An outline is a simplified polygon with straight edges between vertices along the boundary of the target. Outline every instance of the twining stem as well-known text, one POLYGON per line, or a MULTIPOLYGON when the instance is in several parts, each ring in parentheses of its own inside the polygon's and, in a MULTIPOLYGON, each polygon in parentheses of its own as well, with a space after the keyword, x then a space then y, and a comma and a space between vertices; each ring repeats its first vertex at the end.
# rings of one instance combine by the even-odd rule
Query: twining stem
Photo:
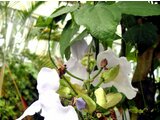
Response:
POLYGON ((53 24, 53 20, 55 19, 52 19, 50 26, 50 30, 48 36, 48 51, 49 57, 55 68, 58 69, 58 68, 51 56, 50 45, 51 35, 53 24))
POLYGON ((77 79, 81 81, 83 81, 85 80, 74 75, 67 70, 65 70, 68 75, 72 76, 72 77, 77 79))
MULTIPOLYGON (((55 19, 52 19, 52 21, 50 25, 50 29, 48 37, 48 51, 50 59, 53 64, 55 68, 55 70, 56 68, 58 72, 58 66, 57 66, 52 58, 50 48, 50 47, 51 33, 53 25, 53 20, 55 19)), ((62 76, 63 80, 67 81, 66 82, 72 90, 76 96, 77 94, 73 87, 72 86, 67 80, 64 75, 62 76)), ((71 76, 79 80, 83 81, 83 79, 77 77, 72 74, 68 71, 66 69, 66 73, 67 73, 71 76)))
POLYGON ((96 77, 102 72, 103 68, 100 68, 96 75, 94 76, 93 77, 90 81, 91 82, 93 82, 96 77))

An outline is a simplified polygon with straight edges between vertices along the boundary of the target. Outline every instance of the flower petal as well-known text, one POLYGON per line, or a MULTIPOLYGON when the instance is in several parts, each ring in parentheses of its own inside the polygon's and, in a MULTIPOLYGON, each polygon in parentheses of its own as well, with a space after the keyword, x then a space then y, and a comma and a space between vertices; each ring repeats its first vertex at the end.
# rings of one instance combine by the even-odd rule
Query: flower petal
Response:
POLYGON ((112 50, 105 50, 107 51, 100 52, 97 57, 97 65, 99 69, 100 67, 101 62, 103 59, 107 59, 108 62, 107 67, 108 68, 110 68, 114 66, 118 65, 119 61, 118 59, 119 59, 112 50))
POLYGON ((130 110, 126 109, 124 114, 125 114, 127 120, 130 120, 130 116, 129 111, 130 110))
MULTIPOLYGON (((120 113, 120 112, 115 106, 114 109, 116 117, 117 120, 123 120, 122 117, 122 113, 120 113)), ((127 118, 127 120, 128 120, 128 119, 127 118)))
POLYGON ((59 80, 60 80, 57 72, 56 71, 56 70, 48 68, 44 67, 46 68, 42 68, 38 75, 37 83, 38 81, 37 87, 39 94, 39 100, 38 100, 35 102, 28 108, 27 109, 21 117, 16 120, 20 120, 22 119, 26 116, 28 115, 32 115, 41 110, 42 110, 41 114, 44 118, 46 120, 53 120, 51 119, 57 120, 61 120, 65 118, 65 120, 78 120, 78 118, 77 114, 75 110, 72 106, 68 106, 64 107, 61 103, 59 96, 60 95, 55 92, 59 89, 59 80))
POLYGON ((131 70, 131 66, 130 64, 125 57, 121 57, 119 58, 110 50, 105 51, 100 53, 99 54, 97 58, 97 66, 100 67, 100 63, 103 59, 107 59, 108 63, 107 68, 110 68, 115 66, 119 64, 120 65, 120 69, 118 74, 116 78, 115 79, 110 81, 110 82, 106 84, 102 84, 102 87, 111 87, 112 85, 116 87, 118 91, 124 93, 128 99, 131 99, 135 97, 138 90, 131 85, 131 80, 128 75, 130 74, 131 70))
POLYGON ((43 107, 42 106, 42 111, 41 115, 46 119, 44 120, 50 120, 54 118, 54 120, 62 120, 60 119, 65 118, 67 120, 71 120, 70 118, 74 118, 73 120, 78 120, 78 118, 77 114, 75 110, 72 106, 68 106, 64 107, 61 103, 60 101, 59 94, 58 94, 55 92, 49 91, 51 92, 43 93, 45 94, 40 94, 39 99, 40 102, 43 107))
POLYGON ((28 107, 22 115, 22 116, 15 120, 21 120, 28 115, 33 115, 41 110, 41 105, 39 101, 38 100, 36 101, 33 103, 32 103, 30 107, 28 107))
POLYGON ((86 41, 85 40, 81 40, 79 41, 78 41, 71 46, 71 49, 72 57, 77 59, 78 60, 79 60, 84 56, 86 52, 88 47, 86 41))
POLYGON ((59 87, 60 83, 59 84, 59 79, 60 79, 58 74, 56 70, 54 69, 52 69, 45 67, 41 69, 38 75, 37 82, 37 89, 39 93, 44 92, 48 90, 52 90, 57 91, 59 87))
POLYGON ((131 99, 135 97, 138 90, 139 89, 134 88, 131 83, 131 79, 128 77, 130 76, 128 76, 131 71, 131 67, 130 63, 125 59, 127 58, 120 58, 120 62, 119 60, 120 66, 120 71, 118 75, 115 79, 116 80, 112 81, 114 86, 119 90, 117 91, 124 93, 128 99, 131 99))
MULTIPOLYGON (((67 67, 67 70, 73 74, 74 75, 78 77, 83 79, 87 79, 88 75, 85 67, 75 59, 74 58, 70 58, 68 62, 66 63, 67 67)), ((79 80, 78 80, 75 78, 71 77, 71 82, 74 84, 83 85, 83 82, 79 80)))
POLYGON ((45 119, 43 120, 78 120, 78 118, 77 113, 76 113, 74 108, 70 106, 67 106, 67 107, 62 110, 64 111, 61 111, 61 109, 58 111, 53 113, 53 111, 49 111, 45 117, 45 119))
POLYGON ((125 96, 129 99, 131 99, 135 97, 138 90, 139 89, 134 88, 131 84, 131 80, 127 77, 129 76, 124 75, 121 71, 116 78, 110 82, 106 84, 103 84, 102 87, 108 87, 115 86, 119 92, 123 92, 121 93, 125 94, 125 96))
POLYGON ((76 105, 78 110, 82 110, 86 108, 86 102, 82 99, 84 98, 78 98, 76 101, 76 105))
POLYGON ((124 68, 122 70, 124 74, 129 75, 131 72, 131 66, 130 61, 129 63, 125 57, 120 57, 119 62, 119 63, 121 67, 122 68, 124 68))

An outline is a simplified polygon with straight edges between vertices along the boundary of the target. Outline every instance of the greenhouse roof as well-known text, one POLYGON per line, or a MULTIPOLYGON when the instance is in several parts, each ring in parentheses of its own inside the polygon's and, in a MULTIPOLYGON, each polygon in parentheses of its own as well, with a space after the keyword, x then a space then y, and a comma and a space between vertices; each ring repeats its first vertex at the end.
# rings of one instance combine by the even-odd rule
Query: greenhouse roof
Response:
MULTIPOLYGON (((57 1, 44 1, 44 3, 39 6, 33 13, 34 15, 43 16, 49 16, 57 7, 58 9, 58 6, 59 2, 57 1)), ((32 5, 37 1, 27 1, 24 0, 20 1, 10 1, 9 5, 7 6, 12 8, 15 9, 20 10, 24 10, 28 11, 31 6, 32 8, 32 5)))

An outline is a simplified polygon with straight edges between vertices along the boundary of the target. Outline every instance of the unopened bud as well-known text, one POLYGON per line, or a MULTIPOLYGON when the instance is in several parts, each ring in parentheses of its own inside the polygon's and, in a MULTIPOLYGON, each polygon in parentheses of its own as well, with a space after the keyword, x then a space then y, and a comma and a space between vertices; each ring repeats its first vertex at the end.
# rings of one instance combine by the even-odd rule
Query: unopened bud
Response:
POLYGON ((108 63, 107 59, 103 59, 100 64, 101 67, 104 68, 105 68, 108 63))
POLYGON ((66 66, 67 65, 64 65, 59 68, 58 69, 59 74, 60 78, 65 74, 66 66))

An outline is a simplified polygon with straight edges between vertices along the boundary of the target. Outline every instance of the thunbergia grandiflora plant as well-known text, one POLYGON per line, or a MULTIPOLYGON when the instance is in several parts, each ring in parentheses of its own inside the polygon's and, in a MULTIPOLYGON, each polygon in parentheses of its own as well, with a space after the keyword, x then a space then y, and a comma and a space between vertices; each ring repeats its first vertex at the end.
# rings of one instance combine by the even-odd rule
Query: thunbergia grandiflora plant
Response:
POLYGON ((129 113, 127 107, 123 107, 126 101, 133 99, 136 95, 137 89, 133 88, 131 84, 131 79, 129 79, 129 75, 131 72, 131 66, 125 57, 117 57, 112 50, 108 50, 100 52, 96 58, 91 46, 92 45, 87 45, 86 41, 82 40, 77 42, 71 46, 71 56, 69 60, 64 64, 58 65, 53 69, 47 68, 45 67, 41 69, 38 75, 37 82, 37 89, 39 93, 39 99, 32 104, 23 114, 18 120, 22 120, 25 116, 34 114, 39 111, 42 117, 43 116, 45 120, 130 120, 129 113))

